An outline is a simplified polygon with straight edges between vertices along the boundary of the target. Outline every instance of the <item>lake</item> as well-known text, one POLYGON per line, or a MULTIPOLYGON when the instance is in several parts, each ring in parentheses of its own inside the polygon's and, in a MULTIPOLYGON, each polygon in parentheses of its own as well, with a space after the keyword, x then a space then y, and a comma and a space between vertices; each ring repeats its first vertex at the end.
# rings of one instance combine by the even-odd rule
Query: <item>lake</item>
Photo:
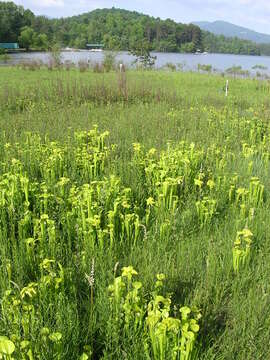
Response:
MULTIPOLYGON (((270 74, 270 57, 262 56, 231 55, 227 54, 191 54, 169 53, 153 53, 153 55, 157 56, 156 65, 157 68, 161 68, 167 63, 171 63, 177 65, 181 63, 185 70, 197 70, 198 64, 210 65, 218 71, 223 71, 235 65, 240 66, 245 70, 256 72, 251 68, 256 65, 262 65, 268 68, 262 71, 263 70, 258 69, 260 72, 270 74)), ((101 62, 103 58, 103 52, 79 51, 62 52, 62 62, 71 61, 77 64, 80 60, 96 62, 101 62)), ((10 54, 11 58, 7 63, 0 61, 0 65, 15 65, 24 61, 39 60, 47 64, 49 57, 48 53, 36 52, 38 53, 18 53, 10 54)), ((117 55, 117 61, 123 62, 125 64, 131 65, 135 58, 126 52, 119 52, 117 55)))

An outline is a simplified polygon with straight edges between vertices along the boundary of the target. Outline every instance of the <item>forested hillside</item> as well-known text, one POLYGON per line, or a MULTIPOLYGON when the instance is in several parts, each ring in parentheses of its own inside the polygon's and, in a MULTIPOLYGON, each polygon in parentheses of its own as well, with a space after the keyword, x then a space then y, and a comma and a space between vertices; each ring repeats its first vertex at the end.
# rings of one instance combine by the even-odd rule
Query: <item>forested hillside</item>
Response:
POLYGON ((215 35, 209 32, 203 32, 203 41, 202 41, 204 49, 211 53, 219 53, 249 55, 261 55, 261 53, 266 53, 261 50, 264 48, 270 52, 270 45, 263 44, 265 45, 260 45, 253 42, 247 40, 243 40, 236 37, 229 38, 222 35, 215 35))
POLYGON ((76 47, 84 47, 87 42, 103 42, 106 48, 113 49, 126 50, 133 46, 135 42, 147 41, 151 46, 152 50, 169 52, 186 51, 190 52, 195 51, 202 46, 201 37, 201 30, 196 25, 186 25, 177 23, 171 20, 161 20, 134 12, 112 8, 113 9, 106 9, 98 10, 78 16, 53 21, 53 26, 56 31, 56 41, 76 47))
POLYGON ((39 35, 43 34, 44 45, 48 46, 55 43, 65 46, 80 48, 85 48, 86 44, 94 42, 103 43, 107 49, 127 50, 139 42, 147 42, 151 50, 176 52, 180 51, 187 52, 192 52, 202 48, 201 37, 202 33, 199 27, 192 25, 179 24, 171 20, 161 20, 137 13, 113 8, 109 9, 96 10, 92 12, 81 15, 63 19, 49 19, 43 16, 35 16, 30 10, 24 10, 21 6, 17 6, 11 2, 0 2, 0 42, 9 42, 18 41, 22 47, 38 47, 38 43, 37 39, 39 35))
POLYGON ((116 50, 129 50, 133 48, 146 47, 152 51, 169 52, 196 52, 196 50, 220 53, 244 54, 257 55, 270 53, 270 45, 258 45, 252 42, 233 38, 227 38, 223 36, 217 36, 201 30, 198 26, 191 24, 181 24, 169 19, 163 20, 138 13, 114 8, 110 9, 100 9, 80 15, 67 18, 55 19, 50 19, 44 16, 36 16, 29 10, 25 10, 22 6, 18 6, 11 2, 0 2, 0 42, 19 42, 21 48, 45 50, 57 44, 62 47, 85 48, 87 43, 104 43, 105 49, 116 50))

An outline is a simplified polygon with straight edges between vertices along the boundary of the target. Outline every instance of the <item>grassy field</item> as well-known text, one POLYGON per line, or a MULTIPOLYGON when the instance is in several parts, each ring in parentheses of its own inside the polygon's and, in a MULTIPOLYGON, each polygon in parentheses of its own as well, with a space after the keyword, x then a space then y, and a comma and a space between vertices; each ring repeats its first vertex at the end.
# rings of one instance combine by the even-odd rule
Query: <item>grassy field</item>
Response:
POLYGON ((230 79, 228 98, 224 92, 225 78, 192 73, 156 71, 99 74, 88 71, 41 70, 31 71, 16 68, 2 67, 0 74, 0 359, 106 359, 203 360, 270 359, 269 341, 270 337, 270 179, 270 83, 254 80, 230 79))

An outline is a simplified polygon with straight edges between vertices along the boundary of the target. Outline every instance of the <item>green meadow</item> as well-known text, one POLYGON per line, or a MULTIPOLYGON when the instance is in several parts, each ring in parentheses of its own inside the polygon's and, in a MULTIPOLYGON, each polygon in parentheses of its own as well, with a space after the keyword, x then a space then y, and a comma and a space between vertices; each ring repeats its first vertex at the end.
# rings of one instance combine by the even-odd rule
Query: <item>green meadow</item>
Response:
POLYGON ((216 75, 163 71, 136 71, 100 73, 75 69, 25 69, 17 67, 0 67, 0 359, 66 359, 219 360, 257 360, 270 358, 269 342, 270 332, 270 181, 270 82, 251 79, 229 79, 229 94, 225 97, 226 78, 216 75))

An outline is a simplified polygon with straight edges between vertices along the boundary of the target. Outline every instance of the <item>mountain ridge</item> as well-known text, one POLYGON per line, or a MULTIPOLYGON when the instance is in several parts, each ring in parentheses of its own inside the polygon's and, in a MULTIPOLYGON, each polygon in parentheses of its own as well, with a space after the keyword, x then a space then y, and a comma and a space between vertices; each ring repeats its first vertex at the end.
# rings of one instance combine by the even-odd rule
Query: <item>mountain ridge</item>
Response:
POLYGON ((213 22, 205 21, 197 21, 191 22, 195 25, 199 26, 202 30, 211 32, 216 35, 223 35, 227 37, 237 37, 241 39, 246 40, 252 41, 261 44, 270 44, 270 34, 261 33, 250 29, 245 27, 239 26, 226 21, 218 20, 213 22))

